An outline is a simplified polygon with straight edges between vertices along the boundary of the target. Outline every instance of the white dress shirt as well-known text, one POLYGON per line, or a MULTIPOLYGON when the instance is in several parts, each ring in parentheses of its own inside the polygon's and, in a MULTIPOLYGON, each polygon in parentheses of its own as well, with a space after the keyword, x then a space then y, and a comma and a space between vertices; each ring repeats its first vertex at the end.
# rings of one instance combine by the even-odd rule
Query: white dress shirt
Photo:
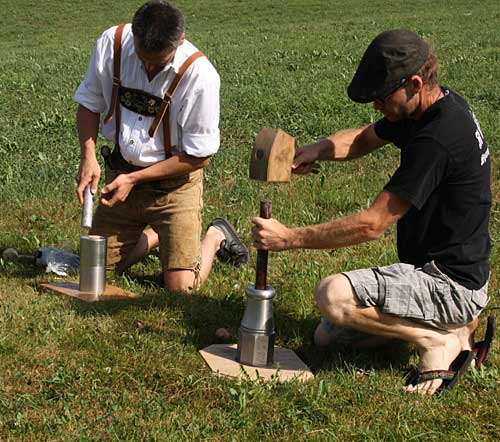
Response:
MULTIPOLYGON (((188 68, 177 87, 170 106, 170 135, 173 155, 182 151, 192 156, 205 157, 216 153, 220 144, 219 120, 220 106, 219 101, 220 79, 218 73, 205 56, 198 59, 188 68)), ((97 41, 84 79, 74 95, 74 101, 93 112, 101 114, 101 133, 108 140, 115 141, 115 117, 105 125, 102 121, 111 104, 113 69, 113 49, 116 26, 105 31, 97 41)), ((131 25, 127 24, 123 30, 121 62, 121 83, 124 87, 142 90, 158 97, 163 97, 185 60, 199 49, 186 40, 178 48, 172 63, 167 64, 150 82, 142 62, 136 55, 131 25)), ((162 123, 152 139, 147 132, 154 118, 138 114, 121 105, 121 125, 119 137, 120 150, 123 156, 129 163, 140 166, 147 166, 165 159, 162 123)))

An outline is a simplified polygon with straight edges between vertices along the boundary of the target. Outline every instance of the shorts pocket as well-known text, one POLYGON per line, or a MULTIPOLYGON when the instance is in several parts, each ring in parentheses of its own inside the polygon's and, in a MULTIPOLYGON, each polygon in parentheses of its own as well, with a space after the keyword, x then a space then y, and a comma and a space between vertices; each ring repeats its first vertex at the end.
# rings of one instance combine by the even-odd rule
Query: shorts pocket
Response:
POLYGON ((446 277, 437 275, 434 279, 434 286, 430 288, 432 295, 436 313, 435 318, 438 323, 443 324, 453 323, 462 321, 463 314, 457 306, 457 301, 450 282, 446 277))
POLYGON ((482 309, 488 304, 489 300, 489 298, 487 294, 487 290, 486 288, 482 288, 479 290, 472 290, 472 299, 473 303, 477 305, 478 307, 482 309))
POLYGON ((416 284, 399 284, 387 285, 388 289, 386 291, 385 302, 381 309, 385 312, 393 314, 401 317, 424 320, 430 320, 434 319, 435 313, 435 307, 428 288, 423 284, 419 284, 415 280, 416 284))

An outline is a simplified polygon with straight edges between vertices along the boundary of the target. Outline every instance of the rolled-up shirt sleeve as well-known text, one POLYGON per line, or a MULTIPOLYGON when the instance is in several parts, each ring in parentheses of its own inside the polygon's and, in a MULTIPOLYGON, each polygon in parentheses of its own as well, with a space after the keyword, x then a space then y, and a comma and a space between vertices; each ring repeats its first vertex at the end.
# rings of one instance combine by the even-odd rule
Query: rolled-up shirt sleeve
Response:
POLYGON ((84 80, 81 83, 75 93, 73 100, 91 111, 97 113, 104 113, 106 106, 103 90, 103 74, 105 74, 105 70, 103 64, 103 59, 102 55, 103 51, 104 39, 102 36, 96 43, 87 70, 84 80))
POLYGON ((220 79, 215 70, 213 75, 201 82, 197 82, 196 89, 186 98, 178 115, 177 121, 181 134, 181 147, 183 151, 192 156, 199 157, 204 157, 212 155, 218 151, 220 144, 219 117, 220 111, 220 101, 219 97, 220 87, 220 79))

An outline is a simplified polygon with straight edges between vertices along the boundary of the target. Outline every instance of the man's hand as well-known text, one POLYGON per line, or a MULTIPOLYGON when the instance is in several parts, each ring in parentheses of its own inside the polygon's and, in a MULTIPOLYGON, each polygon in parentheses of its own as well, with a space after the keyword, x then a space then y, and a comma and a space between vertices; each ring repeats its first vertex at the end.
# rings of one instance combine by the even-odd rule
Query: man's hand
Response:
POLYGON ((318 146, 313 144, 296 149, 295 155, 292 167, 292 172, 296 174, 318 173, 320 166, 321 165, 317 162, 319 158, 320 152, 318 146))
POLYGON ((125 201, 134 186, 134 182, 133 181, 128 174, 120 174, 110 183, 108 184, 102 189, 100 202, 105 206, 111 207, 115 205, 116 203, 125 201))
POLYGON ((76 178, 78 185, 76 191, 77 196, 79 200, 80 204, 83 204, 83 193, 87 185, 91 182, 91 191, 94 196, 97 191, 101 170, 95 156, 93 158, 85 159, 81 161, 78 173, 76 178))
POLYGON ((254 241, 253 243, 256 248, 260 250, 282 251, 291 248, 292 230, 273 218, 267 219, 255 217, 251 219, 254 226, 252 229, 252 233, 254 241))

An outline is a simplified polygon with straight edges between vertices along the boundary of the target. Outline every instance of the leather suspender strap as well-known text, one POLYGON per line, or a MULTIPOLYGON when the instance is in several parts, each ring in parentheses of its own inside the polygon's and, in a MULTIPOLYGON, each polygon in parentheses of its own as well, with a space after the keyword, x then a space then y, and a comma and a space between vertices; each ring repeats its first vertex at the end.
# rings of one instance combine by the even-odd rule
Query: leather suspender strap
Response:
POLYGON ((205 55, 200 51, 194 53, 184 62, 165 95, 160 110, 156 115, 149 129, 149 136, 153 138, 160 123, 163 122, 163 134, 166 157, 170 156, 171 147, 169 125, 170 127, 169 116, 170 112, 169 112, 171 100, 181 79, 187 70, 195 60, 205 55))
POLYGON ((118 98, 119 90, 121 83, 120 75, 121 63, 121 47, 122 35, 125 24, 120 24, 117 28, 115 34, 113 61, 113 81, 111 103, 108 113, 103 120, 106 125, 112 118, 115 112, 115 142, 118 146, 119 131, 120 129, 120 110, 118 98))
MULTIPOLYGON (((170 101, 171 97, 170 95, 168 104, 164 111, 162 119, 163 124, 162 127, 163 131, 164 148, 165 154, 165 158, 169 158, 171 156, 171 152, 172 148, 170 136, 170 101)), ((154 120, 149 130, 151 134, 151 132, 154 122, 154 120)), ((157 125, 156 127, 155 131, 157 129, 157 125)), ((154 136, 154 131, 153 134, 154 136)))
POLYGON ((174 80, 169 88, 168 93, 169 93, 171 97, 174 93, 180 81, 184 74, 193 62, 197 59, 204 56, 204 54, 200 51, 198 51, 194 53, 184 62, 174 80))

